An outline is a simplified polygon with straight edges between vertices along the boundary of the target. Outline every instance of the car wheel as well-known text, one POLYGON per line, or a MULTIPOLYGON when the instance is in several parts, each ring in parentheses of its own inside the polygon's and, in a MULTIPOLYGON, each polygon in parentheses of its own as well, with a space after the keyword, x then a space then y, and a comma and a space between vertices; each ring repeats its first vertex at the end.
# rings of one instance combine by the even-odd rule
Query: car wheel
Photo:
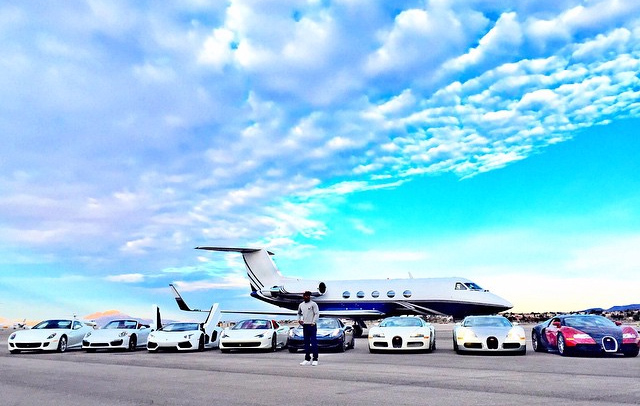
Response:
POLYGON ((273 352, 275 352, 277 349, 277 338, 275 333, 272 337, 271 344, 271 348, 269 349, 273 352))
POLYGON ((68 344, 67 341, 67 337, 63 335, 60 339, 59 342, 57 349, 58 352, 62 353, 66 351, 67 349, 68 344))
POLYGON ((298 351, 296 350, 298 349, 289 347, 288 350, 290 353, 294 353, 298 351))
POLYGON ((204 335, 201 335, 199 339, 198 346, 198 351, 204 351, 205 347, 205 342, 204 335))
POLYGON ((344 336, 340 344, 337 348, 338 352, 345 352, 346 348, 347 349, 348 344, 345 339, 344 336))
POLYGON ((569 356, 571 351, 567 348, 565 339, 562 333, 558 333, 557 340, 557 346, 559 354, 563 356, 569 356))
POLYGON ((129 340, 128 350, 131 351, 135 351, 137 347, 137 339, 136 335, 132 335, 129 340))
POLYGON ((540 336, 536 331, 532 330, 532 345, 534 352, 543 352, 543 349, 540 336))
POLYGON ((459 353, 459 347, 457 343, 457 341, 454 336, 453 343, 453 348, 456 353, 459 353))
POLYGON ((623 353, 625 357, 636 357, 639 355, 640 351, 640 347, 635 347, 635 349, 628 351, 624 351, 623 353))
POLYGON ((352 337, 350 348, 353 349, 355 349, 355 337, 352 337))

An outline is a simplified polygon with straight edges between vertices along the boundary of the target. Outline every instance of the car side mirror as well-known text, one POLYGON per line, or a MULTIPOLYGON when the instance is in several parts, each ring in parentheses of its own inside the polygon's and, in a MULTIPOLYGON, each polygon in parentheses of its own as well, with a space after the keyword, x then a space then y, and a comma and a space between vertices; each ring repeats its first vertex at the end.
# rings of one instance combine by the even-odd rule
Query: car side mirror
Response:
POLYGON ((617 326, 621 326, 622 324, 622 322, 620 321, 615 321, 615 323, 617 326))
POLYGON ((553 326, 557 328, 560 328, 561 327, 561 323, 558 321, 556 321, 552 323, 553 326))

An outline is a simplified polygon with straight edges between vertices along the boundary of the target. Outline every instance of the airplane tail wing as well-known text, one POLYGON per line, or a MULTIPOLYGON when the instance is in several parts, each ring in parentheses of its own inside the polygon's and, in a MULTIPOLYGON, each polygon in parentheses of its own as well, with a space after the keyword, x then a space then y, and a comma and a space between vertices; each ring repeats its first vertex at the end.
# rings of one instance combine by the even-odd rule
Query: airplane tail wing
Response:
POLYGON ((154 316, 152 320, 152 324, 151 327, 153 330, 157 330, 162 327, 162 324, 160 310, 158 306, 157 305, 153 305, 154 312, 154 316))

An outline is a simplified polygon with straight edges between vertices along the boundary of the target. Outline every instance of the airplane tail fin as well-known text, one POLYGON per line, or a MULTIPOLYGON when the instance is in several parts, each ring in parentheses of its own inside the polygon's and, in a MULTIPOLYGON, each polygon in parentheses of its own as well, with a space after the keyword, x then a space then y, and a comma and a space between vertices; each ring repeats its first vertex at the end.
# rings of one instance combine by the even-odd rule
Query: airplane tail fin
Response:
POLYGON ((326 285, 324 282, 312 280, 305 280, 283 276, 275 264, 270 257, 273 253, 265 249, 249 248, 215 247, 196 247, 196 249, 225 252, 236 252, 242 254, 245 264, 252 291, 256 292, 265 297, 301 297, 304 291, 310 291, 313 296, 322 296, 326 291, 326 285))

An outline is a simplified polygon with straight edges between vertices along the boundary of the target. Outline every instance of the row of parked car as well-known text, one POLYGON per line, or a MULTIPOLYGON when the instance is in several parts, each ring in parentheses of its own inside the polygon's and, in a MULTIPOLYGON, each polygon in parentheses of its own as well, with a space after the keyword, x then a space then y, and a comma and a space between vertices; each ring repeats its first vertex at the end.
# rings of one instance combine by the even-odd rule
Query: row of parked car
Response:
MULTIPOLYGON (((274 351, 280 348, 288 348, 291 353, 303 348, 303 336, 301 327, 291 328, 280 324, 274 320, 259 318, 250 318, 238 322, 232 327, 224 329, 216 326, 207 333, 204 323, 184 322, 170 323, 156 330, 134 319, 113 320, 100 329, 95 329, 95 325, 71 319, 55 319, 42 321, 30 329, 13 332, 8 339, 8 349, 13 354, 23 351, 54 351, 63 352, 70 348, 81 348, 87 351, 102 349, 134 350, 142 346, 152 353, 161 349, 176 349, 182 351, 218 348, 223 352, 244 349, 260 349, 274 351)), ((578 352, 609 353, 620 353, 630 357, 638 356, 640 348, 640 333, 630 326, 623 326, 599 315, 559 315, 533 327, 531 334, 533 351, 556 351, 562 355, 571 355, 578 352)), ((510 352, 521 355, 527 354, 525 328, 499 316, 468 316, 453 328, 453 348, 457 353, 474 352, 510 352)), ((388 317, 369 329, 368 342, 370 352, 395 351, 417 351, 430 352, 436 350, 436 336, 434 326, 418 316, 388 317)), ((337 318, 319 318, 317 333, 319 348, 343 351, 355 347, 354 329, 337 318)))

